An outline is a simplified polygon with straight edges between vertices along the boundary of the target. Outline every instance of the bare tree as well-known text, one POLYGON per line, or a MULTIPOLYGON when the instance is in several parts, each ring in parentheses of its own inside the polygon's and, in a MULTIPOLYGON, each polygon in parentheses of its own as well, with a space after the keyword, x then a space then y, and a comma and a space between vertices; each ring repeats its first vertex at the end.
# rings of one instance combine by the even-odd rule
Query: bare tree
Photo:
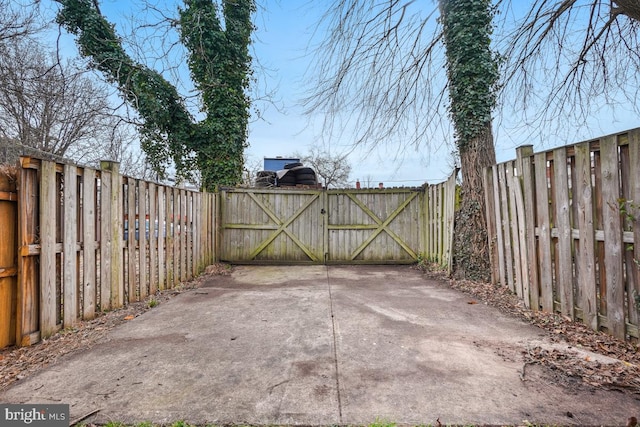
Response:
POLYGON ((424 8, 412 1, 336 0, 331 2, 318 27, 328 27, 328 34, 313 50, 309 96, 304 101, 307 113, 312 114, 319 112, 325 114, 324 131, 330 138, 344 129, 353 129, 354 145, 376 146, 391 141, 404 141, 405 145, 398 149, 425 147, 432 139, 432 125, 446 125, 446 80, 443 70, 445 64, 441 33, 436 21, 438 6, 424 8))
POLYGON ((104 151, 105 141, 111 138, 118 123, 109 101, 109 92, 83 72, 70 65, 62 65, 51 55, 47 55, 44 50, 36 43, 27 39, 13 39, 4 44, 5 48, 0 51, 0 135, 6 139, 13 140, 22 145, 59 156, 72 157, 76 160, 84 160, 104 151))
MULTIPOLYGON (((625 108, 640 111, 637 99, 640 86, 640 4, 635 0, 615 0, 611 1, 591 0, 535 0, 520 12, 523 8, 521 4, 505 0, 501 5, 503 19, 499 24, 497 37, 505 61, 502 92, 504 104, 526 112, 523 122, 538 133, 543 132, 554 119, 561 117, 584 119, 604 106, 614 106, 618 102, 625 102, 625 108)), ((548 132, 556 132, 558 124, 548 132)))
POLYGON ((46 49, 27 36, 17 36, 3 42, 4 49, 0 50, 0 144, 2 148, 3 161, 14 161, 18 154, 49 156, 71 160, 96 167, 100 160, 108 159, 120 162, 122 173, 142 178, 152 178, 151 169, 139 147, 139 139, 135 123, 118 114, 113 106, 109 90, 84 70, 70 62, 64 66, 53 53, 47 54, 46 49))
POLYGON ((7 41, 13 39, 19 39, 32 34, 41 28, 42 24, 38 22, 38 11, 39 1, 35 1, 27 3, 16 2, 12 0, 0 0, 0 47, 7 41))
POLYGON ((316 148, 312 148, 309 152, 303 155, 297 153, 293 156, 300 159, 304 165, 313 168, 320 181, 325 188, 334 187, 347 187, 349 184, 349 177, 351 170, 351 166, 345 154, 333 154, 327 151, 316 148))
MULTIPOLYGON (((328 34, 313 47, 312 77, 309 96, 304 100, 308 112, 325 114, 325 132, 334 135, 344 131, 353 132, 354 144, 371 146, 400 141, 399 151, 414 147, 428 150, 434 142, 447 138, 452 131, 448 120, 444 46, 440 12, 437 4, 403 0, 335 0, 330 3, 318 26, 318 34, 328 34)), ((640 113, 640 105, 636 102, 640 85, 640 7, 636 0, 534 0, 525 3, 508 0, 495 0, 497 11, 492 43, 502 62, 498 105, 509 109, 509 115, 533 134, 551 136, 567 127, 567 119, 580 123, 603 107, 615 108, 624 103, 623 107, 640 113)), ((495 118, 499 124, 502 119, 499 110, 495 118)))

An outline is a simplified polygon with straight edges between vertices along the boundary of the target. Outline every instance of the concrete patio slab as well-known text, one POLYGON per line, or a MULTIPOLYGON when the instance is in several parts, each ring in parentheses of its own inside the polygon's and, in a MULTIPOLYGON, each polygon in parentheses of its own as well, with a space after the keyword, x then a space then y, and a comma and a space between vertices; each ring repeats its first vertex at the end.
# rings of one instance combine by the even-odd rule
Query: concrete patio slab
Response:
POLYGON ((632 395, 591 389, 579 384, 562 384, 541 368, 528 367, 523 381, 523 353, 529 342, 545 342, 545 333, 484 304, 470 304, 471 298, 406 266, 236 266, 231 276, 209 276, 199 288, 186 292, 112 331, 107 342, 68 357, 0 393, 0 401, 10 403, 70 403, 72 418, 100 408, 89 421, 99 423, 111 421, 167 423, 181 419, 195 424, 214 423, 288 424, 309 425, 366 424, 379 419, 413 425, 434 423, 438 417, 443 424, 520 425, 523 421, 570 425, 624 425, 630 410, 640 407, 640 402, 632 395))

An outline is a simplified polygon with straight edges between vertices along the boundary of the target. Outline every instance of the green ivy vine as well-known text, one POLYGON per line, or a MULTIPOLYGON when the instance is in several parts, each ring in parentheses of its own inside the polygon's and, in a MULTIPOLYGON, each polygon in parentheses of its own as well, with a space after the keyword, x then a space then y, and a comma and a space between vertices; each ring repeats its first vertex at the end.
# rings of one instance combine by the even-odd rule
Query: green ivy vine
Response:
POLYGON ((157 72, 132 60, 123 48, 113 26, 100 13, 94 0, 56 0, 62 6, 56 19, 66 30, 75 35, 82 55, 91 59, 91 66, 104 74, 109 82, 116 84, 126 100, 138 111, 145 123, 140 130, 142 147, 154 169, 163 177, 167 167, 173 160, 179 178, 189 178, 194 170, 200 170, 203 189, 211 190, 217 185, 235 185, 242 180, 243 152, 247 145, 247 130, 250 102, 246 94, 251 74, 251 59, 248 49, 253 28, 251 16, 255 9, 254 0, 226 0, 221 3, 225 29, 221 24, 218 6, 213 0, 185 0, 177 21, 181 39, 188 52, 188 64, 194 84, 200 91, 205 119, 196 122, 185 106, 176 89, 157 72))
POLYGON ((467 143, 481 133, 491 121, 492 111, 496 104, 496 94, 499 75, 499 58, 490 50, 491 35, 493 30, 492 21, 496 9, 490 0, 440 0, 441 19, 445 44, 450 98, 450 111, 454 125, 458 147, 462 152, 467 143))

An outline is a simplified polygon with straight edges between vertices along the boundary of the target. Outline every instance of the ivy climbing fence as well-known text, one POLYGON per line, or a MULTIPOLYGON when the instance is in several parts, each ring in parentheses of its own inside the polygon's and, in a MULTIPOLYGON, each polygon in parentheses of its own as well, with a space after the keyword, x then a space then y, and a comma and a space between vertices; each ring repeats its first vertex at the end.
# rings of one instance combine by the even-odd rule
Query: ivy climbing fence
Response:
POLYGON ((525 305, 532 309, 558 313, 583 322, 595 330, 604 330, 621 339, 639 339, 640 281, 640 128, 534 154, 531 145, 517 149, 517 159, 496 165, 485 170, 485 189, 493 282, 508 287, 524 300, 525 305))
POLYGON ((98 311, 110 310, 144 299, 158 290, 169 289, 195 276, 214 260, 216 204, 216 195, 169 187, 120 175, 117 163, 104 162, 99 170, 27 157, 22 157, 17 182, 18 215, 3 230, 3 238, 13 233, 17 240, 16 280, 11 283, 12 289, 2 293, 9 295, 4 301, 10 316, 2 316, 0 330, 5 332, 0 347, 12 344, 30 345, 80 321, 93 318, 98 311))

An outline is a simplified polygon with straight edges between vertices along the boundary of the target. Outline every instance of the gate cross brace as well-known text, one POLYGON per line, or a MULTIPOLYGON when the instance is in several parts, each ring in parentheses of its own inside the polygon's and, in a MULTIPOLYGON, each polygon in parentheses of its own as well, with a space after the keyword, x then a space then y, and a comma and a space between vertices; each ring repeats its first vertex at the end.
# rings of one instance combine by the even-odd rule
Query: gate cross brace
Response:
POLYGON ((349 198, 375 221, 378 226, 374 232, 357 248, 351 256, 349 260, 354 260, 383 230, 408 253, 412 258, 417 258, 417 254, 412 249, 406 245, 398 235, 388 228, 388 226, 404 209, 417 195, 417 193, 410 193, 410 196, 402 203, 383 221, 363 203, 352 194, 350 193, 345 193, 349 198))
POLYGON ((252 193, 247 193, 262 210, 275 222, 278 227, 277 230, 266 239, 250 254, 249 258, 253 260, 261 252, 280 234, 284 232, 312 261, 318 262, 321 260, 311 251, 292 233, 286 228, 297 219, 313 202, 319 198, 319 194, 315 194, 300 208, 290 217, 284 222, 268 207, 252 193))

